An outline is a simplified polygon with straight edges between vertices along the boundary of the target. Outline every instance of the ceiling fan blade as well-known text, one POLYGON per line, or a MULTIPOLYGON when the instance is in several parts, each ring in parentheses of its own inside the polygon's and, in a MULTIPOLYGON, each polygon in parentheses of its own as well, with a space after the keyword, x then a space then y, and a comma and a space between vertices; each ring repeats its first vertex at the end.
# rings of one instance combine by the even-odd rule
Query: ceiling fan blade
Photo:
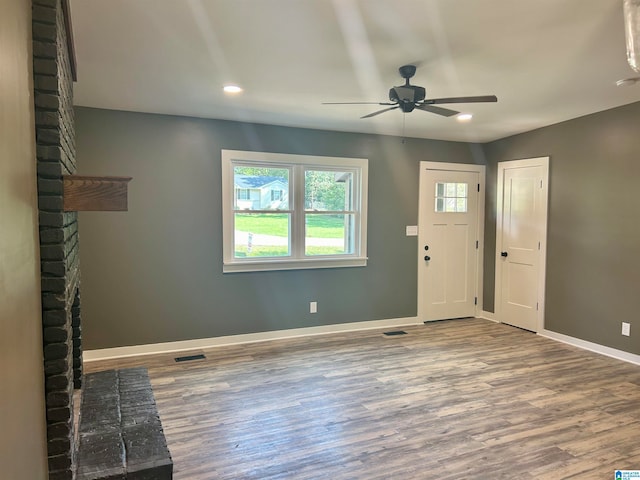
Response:
POLYGON ((423 104, 431 105, 435 104, 456 103, 470 103, 493 102, 497 102, 497 97, 494 95, 489 95, 485 96, 479 96, 457 97, 440 98, 434 99, 430 99, 424 100, 423 104))
POLYGON ((395 105, 395 103, 371 102, 322 102, 323 105, 359 105, 357 104, 366 105, 395 105))
POLYGON ((460 112, 453 110, 449 109, 435 106, 422 104, 423 105, 418 105, 414 108, 421 110, 433 113, 447 117, 453 116, 458 114, 460 112))
POLYGON ((368 118, 378 115, 385 112, 399 108, 400 107, 396 105, 389 108, 383 109, 364 116, 360 117, 361 119, 368 118))

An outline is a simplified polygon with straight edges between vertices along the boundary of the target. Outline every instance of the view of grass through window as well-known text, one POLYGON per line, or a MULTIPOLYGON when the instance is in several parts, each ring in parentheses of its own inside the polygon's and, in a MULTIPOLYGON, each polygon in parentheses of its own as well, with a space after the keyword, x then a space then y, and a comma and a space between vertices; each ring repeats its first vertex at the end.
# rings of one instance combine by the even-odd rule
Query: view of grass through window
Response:
MULTIPOLYGON (((285 256, 289 255, 288 233, 289 229, 289 214, 269 213, 235 213, 236 240, 235 245, 235 257, 250 257, 285 256)), ((305 249, 307 255, 332 255, 345 253, 344 240, 345 221, 343 215, 308 215, 306 223, 306 230, 307 244, 305 249)))

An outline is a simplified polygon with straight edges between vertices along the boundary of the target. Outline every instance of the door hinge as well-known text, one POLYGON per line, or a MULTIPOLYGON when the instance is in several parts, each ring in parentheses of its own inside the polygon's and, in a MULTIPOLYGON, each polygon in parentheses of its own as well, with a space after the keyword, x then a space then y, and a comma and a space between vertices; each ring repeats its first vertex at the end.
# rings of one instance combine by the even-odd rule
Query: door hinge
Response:
POLYGON ((539 304, 537 301, 536 305, 536 309, 538 312, 539 308, 539 304))
POLYGON ((480 248, 479 247, 479 242, 477 239, 475 243, 476 245, 476 249, 480 248))
POLYGON ((477 305, 478 303, 478 298, 476 297, 474 297, 474 305, 477 305))
POLYGON ((543 188, 543 180, 540 180, 540 188, 543 188))
POLYGON ((541 242, 538 242, 538 250, 542 249, 541 248, 541 242))
POLYGON ((477 187, 477 191, 480 192, 480 185, 478 182, 477 187))

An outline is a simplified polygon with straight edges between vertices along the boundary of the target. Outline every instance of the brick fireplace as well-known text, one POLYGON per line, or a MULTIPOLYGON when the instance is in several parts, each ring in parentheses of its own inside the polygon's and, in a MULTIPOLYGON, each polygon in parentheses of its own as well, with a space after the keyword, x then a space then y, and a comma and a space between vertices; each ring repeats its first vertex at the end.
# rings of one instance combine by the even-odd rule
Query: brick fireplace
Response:
POLYGON ((67 0, 32 0, 33 64, 39 222, 41 265, 42 315, 48 458, 50 480, 67 480, 75 477, 74 390, 81 387, 82 368, 80 280, 77 212, 65 212, 63 206, 63 176, 76 173, 74 116, 73 107, 73 83, 75 75, 75 65, 67 0))

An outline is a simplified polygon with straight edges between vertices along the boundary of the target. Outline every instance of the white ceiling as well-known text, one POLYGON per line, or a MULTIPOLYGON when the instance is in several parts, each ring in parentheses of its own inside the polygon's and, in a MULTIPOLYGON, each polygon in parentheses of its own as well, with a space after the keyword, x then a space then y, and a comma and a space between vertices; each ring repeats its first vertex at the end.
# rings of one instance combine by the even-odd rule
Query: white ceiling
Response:
POLYGON ((409 137, 485 142, 640 100, 640 85, 617 87, 615 81, 635 75, 626 62, 621 0, 106 0, 70 0, 78 68, 74 104, 101 108, 172 114, 334 130, 402 135, 403 115, 398 109, 366 120, 359 117, 384 107, 373 105, 320 105, 327 101, 386 102, 389 88, 403 83, 396 69, 407 62, 420 65, 412 82, 427 88, 427 98, 497 94, 499 103, 444 105, 474 115, 470 124, 418 110, 404 116, 404 134, 409 137), (244 88, 243 94, 231 97, 222 93, 222 85, 235 82, 244 88))

